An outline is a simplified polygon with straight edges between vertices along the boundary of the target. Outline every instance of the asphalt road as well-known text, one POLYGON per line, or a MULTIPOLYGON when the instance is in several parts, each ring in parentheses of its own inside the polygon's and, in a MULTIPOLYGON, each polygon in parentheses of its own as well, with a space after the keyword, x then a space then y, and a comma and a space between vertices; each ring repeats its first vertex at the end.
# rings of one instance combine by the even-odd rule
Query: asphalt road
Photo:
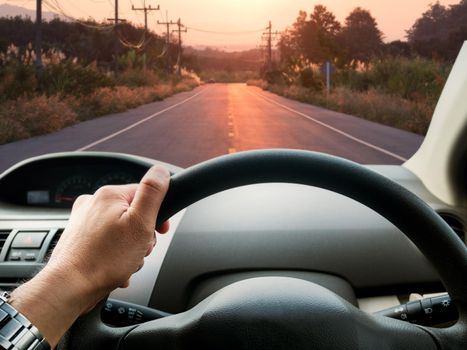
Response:
POLYGON ((16 142, 0 146, 0 172, 21 160, 46 153, 68 151, 106 151, 127 153, 149 157, 184 167, 224 154, 246 150, 266 148, 295 148, 329 153, 365 164, 401 164, 415 152, 423 141, 423 137, 351 116, 294 101, 242 84, 212 84, 170 97, 163 101, 142 106, 126 112, 107 116, 84 122, 55 133, 16 142))

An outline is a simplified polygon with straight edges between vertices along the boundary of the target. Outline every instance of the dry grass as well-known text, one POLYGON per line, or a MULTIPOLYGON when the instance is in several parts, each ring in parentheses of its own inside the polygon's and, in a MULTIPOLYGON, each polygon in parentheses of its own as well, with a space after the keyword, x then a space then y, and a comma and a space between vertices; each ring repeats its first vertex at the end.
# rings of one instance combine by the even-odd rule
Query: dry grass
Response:
POLYGON ((26 138, 56 131, 73 124, 78 121, 77 115, 68 104, 56 96, 48 97, 43 95, 31 98, 22 97, 14 101, 10 101, 2 105, 0 109, 0 143, 10 142, 22 138, 26 138))
POLYGON ((365 92, 359 92, 353 91, 348 88, 340 87, 336 88, 329 96, 323 93, 314 92, 309 89, 294 85, 292 86, 277 86, 279 85, 265 86, 265 82, 259 81, 248 82, 251 85, 259 86, 279 95, 299 101, 316 105, 383 124, 423 135, 427 132, 436 104, 436 103, 427 99, 422 102, 409 101, 400 97, 381 93, 373 89, 365 92))
POLYGON ((199 83, 191 78, 185 78, 179 81, 159 83, 153 86, 144 86, 132 88, 126 86, 106 87, 99 88, 85 96, 58 95, 48 96, 43 95, 30 98, 23 97, 0 104, 0 144, 6 143, 56 131, 79 122, 85 120, 108 114, 122 112, 140 105, 160 100, 179 92, 193 90, 199 83))

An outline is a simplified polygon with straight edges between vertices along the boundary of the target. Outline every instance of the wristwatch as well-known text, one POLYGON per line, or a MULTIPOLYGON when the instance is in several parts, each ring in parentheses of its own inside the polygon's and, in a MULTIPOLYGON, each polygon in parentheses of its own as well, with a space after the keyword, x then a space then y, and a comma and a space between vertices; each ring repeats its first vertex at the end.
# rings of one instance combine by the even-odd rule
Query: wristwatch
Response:
POLYGON ((36 327, 24 316, 8 303, 10 296, 8 292, 3 292, 0 296, 0 348, 8 350, 50 350, 50 346, 44 337, 36 327))

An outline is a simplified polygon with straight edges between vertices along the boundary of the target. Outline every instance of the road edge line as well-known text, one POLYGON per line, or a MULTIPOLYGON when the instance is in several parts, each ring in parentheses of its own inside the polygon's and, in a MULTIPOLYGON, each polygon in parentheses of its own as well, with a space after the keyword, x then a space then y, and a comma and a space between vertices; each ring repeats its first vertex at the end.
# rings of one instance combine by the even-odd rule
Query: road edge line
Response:
POLYGON ((406 162, 408 159, 390 151, 380 147, 372 144, 359 138, 345 132, 330 125, 320 121, 306 114, 284 105, 273 100, 258 93, 249 91, 247 90, 249 94, 256 96, 280 107, 311 121, 337 133, 354 141, 368 147, 390 156, 401 161, 406 162))
POLYGON ((202 88, 202 90, 186 99, 153 114, 122 129, 109 135, 82 147, 74 151, 76 152, 80 152, 88 150, 93 147, 97 145, 107 141, 140 125, 156 117, 177 107, 184 104, 194 98, 198 96, 206 90, 202 88))

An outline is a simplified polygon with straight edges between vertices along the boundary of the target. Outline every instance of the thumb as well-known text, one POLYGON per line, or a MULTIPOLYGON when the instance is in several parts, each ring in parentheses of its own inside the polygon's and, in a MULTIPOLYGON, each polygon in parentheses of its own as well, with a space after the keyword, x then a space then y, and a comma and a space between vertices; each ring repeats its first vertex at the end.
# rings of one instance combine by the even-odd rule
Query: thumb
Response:
POLYGON ((166 168, 156 165, 147 172, 138 185, 134 198, 131 204, 131 208, 138 213, 139 216, 143 218, 143 220, 155 223, 159 209, 168 189, 170 180, 170 174, 166 168))

